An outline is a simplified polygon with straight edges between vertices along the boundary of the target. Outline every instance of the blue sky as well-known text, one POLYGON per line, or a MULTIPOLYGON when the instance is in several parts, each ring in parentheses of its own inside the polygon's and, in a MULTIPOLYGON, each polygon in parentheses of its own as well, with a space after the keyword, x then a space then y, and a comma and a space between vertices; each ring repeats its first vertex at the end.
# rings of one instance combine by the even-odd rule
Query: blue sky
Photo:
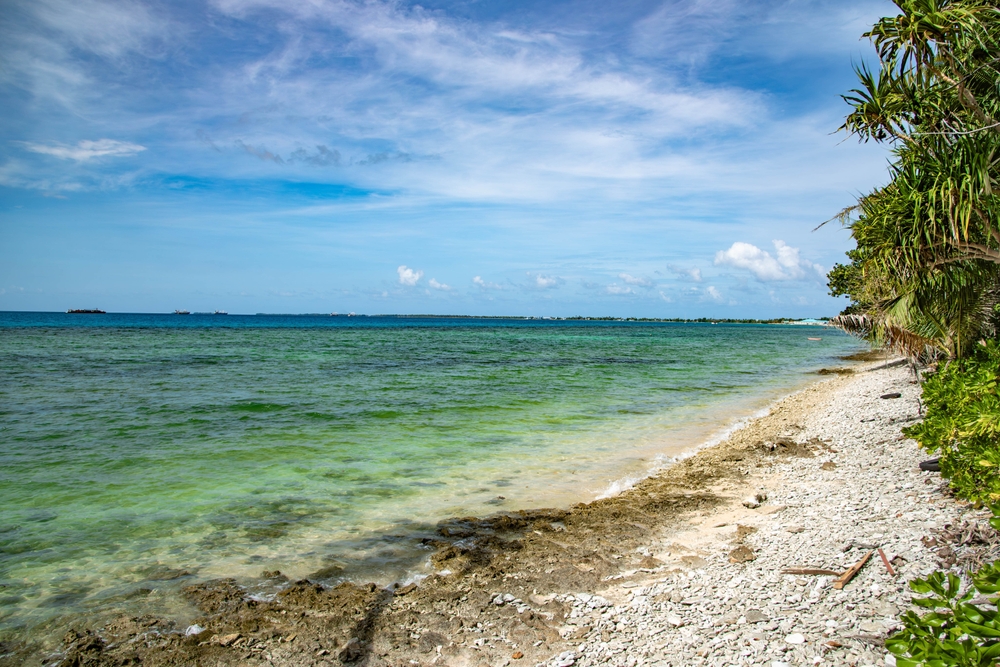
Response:
POLYGON ((851 65, 871 55, 861 33, 894 6, 882 0, 675 0, 663 2, 529 1, 231 0, 159 2, 89 0, 15 0, 5 3, 0 38, 0 310, 57 310, 82 307, 138 312, 226 309, 230 312, 318 312, 715 317, 823 316, 835 314, 844 304, 826 295, 824 274, 852 244, 836 225, 812 229, 886 179, 886 152, 834 133, 847 109, 839 95, 854 85, 851 65))

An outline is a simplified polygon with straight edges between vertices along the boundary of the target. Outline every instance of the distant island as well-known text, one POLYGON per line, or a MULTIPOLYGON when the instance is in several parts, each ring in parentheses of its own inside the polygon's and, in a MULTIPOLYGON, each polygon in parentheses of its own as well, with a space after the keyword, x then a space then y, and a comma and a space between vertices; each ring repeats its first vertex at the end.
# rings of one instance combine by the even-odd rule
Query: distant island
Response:
MULTIPOLYGON (((737 324, 781 324, 804 325, 827 325, 831 317, 794 319, 788 318, 754 319, 724 318, 666 318, 595 316, 550 317, 546 316, 488 316, 464 315, 408 314, 394 314, 356 315, 351 313, 355 317, 454 319, 515 320, 579 321, 659 322, 676 323, 737 324)), ((330 314, 335 317, 347 317, 347 315, 330 314)))

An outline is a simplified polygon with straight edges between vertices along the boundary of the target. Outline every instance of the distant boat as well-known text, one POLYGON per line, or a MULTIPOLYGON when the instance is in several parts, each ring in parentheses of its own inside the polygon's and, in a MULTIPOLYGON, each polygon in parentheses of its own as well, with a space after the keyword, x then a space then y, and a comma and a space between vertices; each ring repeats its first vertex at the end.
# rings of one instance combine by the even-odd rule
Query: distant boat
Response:
POLYGON ((106 311, 98 309, 70 309, 66 311, 69 314, 106 314, 106 311))
POLYGON ((176 315, 187 315, 191 314, 190 311, 186 310, 175 310, 174 313, 176 315))
POLYGON ((215 310, 213 314, 216 315, 227 315, 229 314, 225 311, 219 310, 215 310))

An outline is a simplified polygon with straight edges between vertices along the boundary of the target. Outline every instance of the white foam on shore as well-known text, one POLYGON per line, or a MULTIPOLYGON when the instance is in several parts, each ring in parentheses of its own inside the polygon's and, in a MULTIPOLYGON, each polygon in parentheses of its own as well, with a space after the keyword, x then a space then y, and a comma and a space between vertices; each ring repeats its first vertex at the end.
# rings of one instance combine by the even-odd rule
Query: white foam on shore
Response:
POLYGON ((630 489, 643 480, 653 476, 674 464, 692 457, 702 450, 718 445, 755 420, 767 416, 777 404, 797 392, 793 392, 776 399, 768 406, 739 419, 713 434, 701 443, 674 456, 669 456, 662 454, 657 454, 649 468, 642 473, 628 475, 612 482, 603 492, 596 496, 595 500, 601 500, 614 497, 630 489))

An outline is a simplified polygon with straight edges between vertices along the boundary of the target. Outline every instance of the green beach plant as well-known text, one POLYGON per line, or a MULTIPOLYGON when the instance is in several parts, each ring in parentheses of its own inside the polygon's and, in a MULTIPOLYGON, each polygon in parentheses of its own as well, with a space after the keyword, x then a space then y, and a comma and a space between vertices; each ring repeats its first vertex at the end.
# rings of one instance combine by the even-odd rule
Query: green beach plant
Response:
POLYGON ((1000 503, 1000 392, 1000 342, 992 340, 979 345, 976 355, 942 364, 937 371, 929 375, 923 387, 923 399, 927 413, 922 422, 903 429, 904 434, 915 439, 929 452, 939 455, 941 470, 958 496, 974 502, 1000 503))
MULTIPOLYGON (((940 458, 941 472, 958 496, 979 503, 997 503, 1000 499, 1000 350, 997 315, 1000 290, 1000 88, 1000 3, 994 0, 894 0, 900 14, 880 19, 867 34, 878 53, 878 70, 863 64, 855 69, 861 85, 843 97, 852 108, 841 129, 863 140, 892 146, 891 180, 834 218, 849 228, 857 247, 848 253, 849 263, 836 265, 828 276, 832 296, 848 295, 852 304, 831 323, 878 346, 938 364, 922 386, 926 418, 902 431, 940 458)), ((900 667, 1000 666, 1000 616, 995 608, 1000 590, 1000 563, 994 562, 972 575, 968 587, 953 573, 937 572, 911 583, 917 608, 901 615, 903 628, 885 643, 900 667), (982 604, 981 595, 989 596, 994 610, 982 604)), ((992 527, 1000 529, 999 505, 993 505, 992 527)))
POLYGON ((892 146, 891 180, 836 217, 850 229, 858 248, 849 254, 852 263, 835 266, 829 275, 831 294, 849 296, 853 304, 833 323, 849 332, 913 357, 963 357, 981 337, 996 335, 991 324, 1000 278, 1000 198, 996 192, 1000 175, 1000 11, 995 4, 980 0, 897 0, 898 15, 881 19, 865 36, 871 39, 880 60, 877 73, 864 64, 856 68, 860 86, 843 97, 853 107, 841 128, 863 141, 877 141, 892 146))
MULTIPOLYGON (((886 648, 895 656, 897 667, 993 667, 1000 663, 1000 613, 984 607, 981 595, 995 607, 1000 598, 1000 562, 993 562, 971 575, 969 584, 963 592, 961 579, 953 573, 935 572, 925 579, 917 579, 909 583, 914 592, 924 596, 911 600, 918 609, 905 612, 900 617, 903 628, 886 639, 886 648)), ((994 506, 991 526, 1000 531, 1000 506, 994 506)))

